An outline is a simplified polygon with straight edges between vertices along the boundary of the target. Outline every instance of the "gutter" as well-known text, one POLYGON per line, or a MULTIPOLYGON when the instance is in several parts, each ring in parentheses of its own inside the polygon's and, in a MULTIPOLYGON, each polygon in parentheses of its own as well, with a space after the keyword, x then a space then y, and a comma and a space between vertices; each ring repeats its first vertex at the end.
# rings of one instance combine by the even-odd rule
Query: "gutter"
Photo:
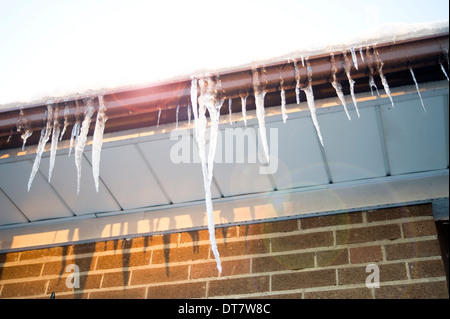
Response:
MULTIPOLYGON (((441 69, 441 63, 449 75, 448 63, 449 37, 448 33, 419 38, 362 47, 363 62, 358 48, 356 48, 358 71, 353 63, 350 50, 333 52, 336 68, 336 79, 341 83, 345 95, 349 94, 348 80, 345 71, 345 55, 351 63, 351 76, 355 82, 355 93, 369 91, 368 78, 373 73, 379 89, 383 88, 379 76, 379 63, 376 59, 377 54, 383 65, 382 71, 388 80, 390 87, 413 84, 409 70, 413 68, 419 83, 446 79, 441 69)), ((135 128, 156 126, 158 122, 158 114, 161 109, 160 124, 175 122, 177 105, 179 108, 179 121, 187 120, 187 107, 190 107, 190 96, 191 78, 186 78, 145 87, 108 91, 102 92, 107 109, 107 121, 105 133, 116 132, 135 128)), ((307 68, 303 66, 301 57, 297 57, 296 62, 298 69, 297 73, 292 59, 211 74, 221 77, 221 90, 217 93, 219 98, 232 99, 232 112, 241 112, 241 96, 248 96, 247 110, 255 109, 253 93, 252 68, 261 72, 261 82, 266 90, 265 107, 280 106, 280 78, 282 78, 288 104, 296 102, 295 91, 297 78, 300 77, 300 87, 306 87, 308 81, 307 68)), ((312 83, 315 99, 337 96, 331 84, 332 78, 331 58, 329 53, 308 57, 306 62, 310 65, 312 73, 312 83)), ((0 149, 9 149, 22 147, 21 132, 17 132, 16 125, 20 117, 20 108, 0 111, 0 149)), ((33 133, 27 141, 27 145, 37 145, 44 122, 46 103, 26 105, 22 107, 23 114, 33 133)), ((65 108, 67 105, 69 125, 63 139, 69 139, 71 128, 77 115, 83 115, 83 99, 93 95, 69 99, 55 100, 51 102, 59 105, 58 117, 62 126, 65 108)), ((228 113, 228 107, 222 107, 222 114, 228 113)), ((300 100, 305 101, 305 94, 301 91, 300 100)), ((94 105, 98 108, 98 100, 95 95, 94 105)), ((92 135, 94 122, 90 130, 92 135)))

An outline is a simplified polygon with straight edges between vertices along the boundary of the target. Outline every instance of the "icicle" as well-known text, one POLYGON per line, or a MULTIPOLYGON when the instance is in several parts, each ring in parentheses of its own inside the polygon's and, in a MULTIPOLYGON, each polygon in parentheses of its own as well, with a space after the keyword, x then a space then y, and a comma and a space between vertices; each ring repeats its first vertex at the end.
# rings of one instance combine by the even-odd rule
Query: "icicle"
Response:
POLYGON ((383 85, 384 89, 390 100, 393 108, 395 107, 394 104, 391 94, 389 86, 387 80, 383 74, 382 69, 384 65, 379 56, 379 54, 377 50, 373 50, 375 51, 375 55, 378 66, 378 71, 383 85))
POLYGON ((248 95, 241 95, 240 98, 241 98, 242 114, 245 126, 247 126, 246 109, 246 103, 248 95))
POLYGON ((416 87, 417 92, 419 96, 423 109, 425 112, 425 113, 427 112, 425 107, 423 101, 419 88, 419 86, 415 77, 415 75, 412 68, 410 66, 410 71, 416 87))
POLYGON ((192 109, 194 116, 194 125, 195 125, 194 129, 195 133, 195 137, 197 140, 198 136, 197 138, 198 115, 197 98, 197 81, 196 77, 192 77, 191 84, 191 90, 190 95, 192 107, 192 109))
POLYGON ((191 123, 191 109, 189 103, 187 106, 188 125, 188 129, 190 129, 191 123))
POLYGON ((281 67, 280 69, 280 75, 279 73, 280 81, 280 89, 281 103, 282 119, 285 124, 288 117, 286 113, 286 99, 284 86, 284 82, 283 78, 281 74, 281 67))
MULTIPOLYGON (((24 151, 27 139, 31 136, 33 132, 31 129, 31 124, 30 120, 26 118, 24 114, 23 109, 21 109, 20 112, 19 118, 16 124, 17 132, 19 132, 24 131, 21 135, 22 141, 23 139, 22 151, 24 151)), ((9 143, 10 137, 11 139, 12 134, 11 134, 8 139, 7 143, 9 143)))
POLYGON ((69 107, 68 107, 67 103, 65 103, 64 116, 64 121, 63 128, 60 135, 59 140, 61 141, 69 123, 68 120, 69 111, 69 107))
POLYGON ((57 147, 60 134, 60 126, 58 118, 59 109, 58 104, 55 108, 53 118, 53 124, 52 137, 50 155, 50 161, 49 168, 48 181, 50 184, 51 180, 52 172, 55 164, 57 147))
POLYGON ((178 125, 179 111, 179 105, 177 105, 176 110, 176 129, 178 129, 178 125))
POLYGON ((447 79, 448 82, 449 80, 449 78, 446 72, 444 67, 443 66, 441 62, 440 65, 442 71, 447 79))
POLYGON ((267 142, 265 122, 265 117, 264 100, 266 91, 263 87, 260 82, 260 75, 258 70, 252 70, 253 76, 253 88, 255 97, 256 111, 259 127, 259 131, 262 143, 266 161, 267 165, 270 163, 269 158, 269 151, 267 142))
POLYGON ((374 80, 374 78, 371 74, 369 77, 369 84, 371 92, 372 97, 374 95, 373 90, 373 86, 376 89, 378 97, 379 95, 380 97, 380 94, 378 90, 377 86, 374 80))
POLYGON ((218 129, 219 125, 220 109, 224 101, 216 99, 217 90, 221 84, 219 79, 215 82, 209 77, 199 79, 200 89, 198 119, 196 116, 196 122, 197 140, 199 151, 199 156, 201 160, 204 183, 205 195, 205 200, 207 212, 209 237, 211 246, 216 262, 219 273, 222 272, 220 257, 217 247, 215 236, 215 228, 213 214, 213 208, 211 194, 211 186, 213 175, 213 166, 216 148, 218 129), (208 109, 211 123, 210 144, 208 157, 206 160, 206 136, 205 138, 207 123, 206 114, 206 109, 208 109))
POLYGON ((356 55, 355 49, 352 45, 350 48, 350 49, 352 57, 353 63, 356 69, 358 70, 357 56, 356 55))
POLYGON ((379 96, 380 96, 377 86, 374 79, 374 63, 375 63, 373 55, 370 52, 370 47, 366 47, 366 55, 368 59, 368 65, 370 73, 369 78, 369 85, 371 92, 372 97, 374 95, 373 88, 373 87, 376 89, 378 97, 379 96))
POLYGON ((298 67, 297 62, 298 61, 294 60, 294 70, 296 81, 296 86, 295 90, 296 94, 296 103, 299 104, 300 104, 300 75, 298 67))
POLYGON ((93 137, 92 152, 92 169, 95 185, 96 190, 97 194, 99 190, 99 178, 100 160, 104 130, 107 119, 106 112, 106 107, 104 101, 104 97, 101 95, 98 96, 99 106, 93 137))
POLYGON ((305 60, 303 54, 301 57, 302 62, 302 66, 305 67, 305 60))
POLYGON ((157 127, 159 127, 160 120, 161 114, 161 108, 159 108, 158 111, 157 123, 157 127))
POLYGON ((39 167, 42 155, 44 151, 45 146, 50 137, 51 132, 52 128, 53 110, 52 104, 48 102, 47 106, 47 110, 45 113, 46 123, 42 129, 40 138, 38 143, 35 160, 33 166, 28 183, 28 191, 30 190, 32 183, 37 172, 39 167))
POLYGON ((336 76, 337 72, 337 69, 335 63, 334 55, 335 54, 331 53, 331 60, 332 74, 333 80, 331 83, 335 90, 337 95, 339 98, 343 106, 348 119, 349 120, 351 120, 351 118, 347 108, 345 99, 341 84, 337 80, 336 76))
POLYGON ((365 62, 364 59, 363 51, 362 50, 362 45, 359 49, 360 56, 363 63, 365 62))
POLYGON ((312 70, 310 65, 308 61, 306 62, 307 66, 308 84, 305 89, 301 89, 305 92, 307 98, 307 102, 311 115, 313 122, 314 125, 322 147, 324 146, 322 137, 316 114, 316 110, 314 101, 314 97, 312 87, 312 70))
POLYGON ((89 98, 87 101, 84 114, 85 114, 84 119, 81 125, 81 130, 76 142, 75 151, 75 162, 77 170, 77 196, 80 190, 81 174, 82 157, 87 139, 89 128, 91 122, 91 118, 94 112, 93 102, 93 98, 89 98))
POLYGON ((229 121, 230 125, 234 124, 232 122, 232 99, 230 99, 228 100, 229 116, 229 121))
POLYGON ((351 69, 350 62, 345 52, 343 52, 344 59, 345 65, 345 70, 348 80, 350 87, 350 91, 353 102, 354 105, 357 113, 358 118, 360 118, 360 115, 359 110, 357 104, 356 98, 354 92, 354 87, 355 81, 351 78, 350 69, 351 69))
POLYGON ((76 107, 75 122, 72 128, 70 141, 69 145, 70 144, 69 152, 68 156, 70 156, 73 148, 76 145, 80 131, 80 124, 81 126, 80 119, 80 110, 78 101, 76 99, 75 103, 76 107))

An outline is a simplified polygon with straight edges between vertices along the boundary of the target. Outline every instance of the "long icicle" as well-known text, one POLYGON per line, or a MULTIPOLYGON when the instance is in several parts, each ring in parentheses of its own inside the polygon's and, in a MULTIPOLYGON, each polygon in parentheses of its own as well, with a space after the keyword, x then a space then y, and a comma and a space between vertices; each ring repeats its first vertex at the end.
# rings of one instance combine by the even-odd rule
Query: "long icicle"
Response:
POLYGON ((354 91, 354 86, 355 82, 351 77, 351 71, 350 73, 351 67, 350 62, 347 56, 346 52, 343 52, 344 62, 345 71, 347 76, 350 87, 350 91, 353 102, 354 105, 357 113, 358 118, 360 118, 360 115, 354 91))
POLYGON ((68 103, 65 103, 64 116, 64 121, 63 128, 60 134, 59 141, 61 141, 64 135, 69 124, 68 118, 69 114, 69 108, 67 104, 68 103))
POLYGON ((285 124, 286 122, 286 121, 288 117, 286 113, 286 98, 284 86, 284 81, 281 72, 281 68, 279 69, 280 85, 280 91, 281 103, 282 119, 285 124))
POLYGON ((293 63, 294 65, 294 70, 296 82, 295 92, 296 94, 296 103, 299 104, 300 104, 300 75, 298 66, 296 61, 295 59, 293 63))
POLYGON ((306 94, 308 107, 310 111, 313 122, 314 125, 322 147, 324 146, 323 139, 321 133, 319 124, 317 118, 313 92, 312 87, 312 69, 310 65, 309 61, 306 61, 307 72, 308 80, 308 84, 306 88, 302 89, 305 93, 306 94))
POLYGON ((215 230, 211 192, 211 186, 213 175, 213 166, 216 148, 218 130, 220 113, 220 109, 223 104, 224 100, 217 100, 216 96, 218 87, 220 89, 220 80, 214 81, 209 77, 199 78, 200 90, 198 115, 196 129, 197 142, 199 150, 199 156, 201 160, 205 193, 205 201, 207 212, 209 237, 212 251, 214 255, 219 273, 222 273, 222 267, 215 237, 215 230), (211 123, 210 144, 208 158, 206 158, 206 129, 207 125, 206 112, 206 108, 209 111, 211 123))
POLYGON ((347 108, 344 94, 342 89, 342 85, 337 80, 336 76, 337 70, 333 53, 331 53, 331 60, 332 74, 333 80, 331 83, 332 85, 335 89, 336 93, 340 100, 344 108, 348 120, 351 120, 351 118, 347 108))
POLYGON ((75 163, 77 170, 77 195, 79 194, 80 190, 81 176, 81 172, 82 158, 86 142, 90 124, 92 116, 94 112, 93 102, 93 98, 88 98, 86 104, 85 109, 85 113, 84 119, 81 125, 80 135, 78 136, 75 148, 75 163))
POLYGON ((57 147, 60 133, 60 126, 58 118, 58 116, 59 108, 57 104, 54 111, 53 126, 52 139, 51 143, 50 160, 49 169, 48 180, 49 184, 51 182, 52 172, 55 164, 57 147))
POLYGON ((44 151, 45 146, 50 137, 52 129, 53 115, 53 105, 50 103, 47 104, 47 109, 45 117, 46 121, 45 125, 41 131, 41 135, 39 140, 35 159, 28 183, 28 191, 30 190, 32 183, 37 172, 39 167, 42 155, 44 151))
POLYGON ((22 147, 22 151, 24 151, 27 139, 31 136, 33 132, 31 128, 31 120, 27 119, 24 113, 22 107, 20 110, 19 117, 17 121, 16 126, 17 132, 19 132, 23 131, 24 132, 20 135, 23 141, 22 147))
POLYGON ((378 71, 380 76, 383 87, 391 102, 393 108, 395 107, 394 104, 393 98, 392 98, 389 86, 387 80, 382 71, 384 64, 379 56, 379 52, 374 48, 375 57, 377 62, 378 71))
POLYGON ((245 126, 247 126, 246 108, 246 103, 248 96, 248 94, 244 95, 240 95, 241 101, 242 114, 245 126))
POLYGON ((70 141, 69 144, 70 144, 68 156, 70 156, 73 148, 76 145, 80 131, 81 122, 80 117, 80 110, 79 103, 76 99, 75 101, 76 108, 75 121, 75 122, 72 128, 70 141))
MULTIPOLYGON (((252 70, 253 78, 253 88, 255 97, 256 111, 259 127, 259 131, 262 143, 265 156, 266 163, 268 164, 270 163, 269 156, 269 150, 267 140, 265 122, 265 117, 264 100, 266 93, 266 91, 260 80, 260 70, 252 70)), ((263 69, 261 72, 265 71, 263 69)))
POLYGON ((107 110, 104 101, 104 97, 101 95, 98 96, 99 106, 93 137, 92 152, 92 170, 95 184, 96 192, 99 193, 99 179, 100 161, 102 145, 103 136, 105 127, 105 124, 107 120, 106 111, 107 110))
POLYGON ((424 104, 420 91, 419 86, 416 79, 414 72, 412 68, 410 68, 410 72, 414 81, 416 88, 418 94, 421 102, 422 107, 425 113, 427 112, 427 111, 424 104))

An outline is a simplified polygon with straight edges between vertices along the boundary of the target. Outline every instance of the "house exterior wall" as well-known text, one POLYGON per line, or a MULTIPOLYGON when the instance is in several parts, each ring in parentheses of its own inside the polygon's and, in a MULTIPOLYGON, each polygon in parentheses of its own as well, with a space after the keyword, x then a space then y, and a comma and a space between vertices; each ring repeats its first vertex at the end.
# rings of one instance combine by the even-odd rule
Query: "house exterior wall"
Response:
POLYGON ((53 291, 57 298, 300 298, 449 298, 442 257, 430 204, 411 206, 278 221, 230 226, 216 229, 216 236, 221 257, 223 272, 219 276, 210 247, 207 230, 176 232, 168 234, 114 240, 0 254, 0 298, 49 298, 53 291), (380 280, 380 288, 366 288, 366 279, 371 273, 365 271, 368 264, 378 265, 380 280), (68 288, 67 284, 75 283, 71 264, 79 268, 79 288, 68 288))

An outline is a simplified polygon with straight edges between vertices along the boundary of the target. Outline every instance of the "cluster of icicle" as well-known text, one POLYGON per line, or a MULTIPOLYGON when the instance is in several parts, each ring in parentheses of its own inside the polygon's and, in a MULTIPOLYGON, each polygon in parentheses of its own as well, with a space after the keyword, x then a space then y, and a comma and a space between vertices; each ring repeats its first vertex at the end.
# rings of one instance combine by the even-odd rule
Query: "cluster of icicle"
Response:
MULTIPOLYGON (((198 148, 201 162, 204 186, 210 244, 220 273, 222 269, 215 237, 215 230, 211 192, 211 186, 213 178, 213 169, 219 125, 220 110, 224 102, 221 92, 221 82, 219 76, 202 75, 192 77, 190 97, 195 126, 195 138, 198 148), (207 126, 206 109, 210 118, 210 141, 208 155, 206 151, 206 136, 207 126)), ((48 179, 50 183, 55 162, 58 143, 62 138, 69 124, 69 108, 65 103, 64 120, 62 130, 58 117, 60 105, 49 102, 45 114, 45 124, 42 129, 31 174, 28 183, 28 191, 39 168, 41 158, 46 144, 52 136, 48 179)), ((78 101, 75 101, 76 107, 75 121, 73 125, 69 145, 69 157, 74 147, 75 151, 75 163, 77 170, 77 195, 80 190, 82 156, 84 151, 90 126, 95 110, 93 97, 84 99, 84 107, 82 111, 78 101)), ((266 133, 264 100, 267 92, 264 68, 252 69, 253 92, 255 99, 257 119, 266 162, 268 164, 270 159, 266 133)), ((312 85, 312 69, 308 59, 301 56, 301 62, 306 71, 307 76, 306 85, 301 86, 299 65, 293 60, 296 84, 295 91, 297 104, 300 104, 300 89, 305 93, 309 110, 319 140, 323 148, 324 144, 317 118, 312 85)), ((105 103, 102 94, 98 98, 98 109, 92 145, 92 169, 97 193, 99 189, 99 178, 100 156, 105 125, 107 120, 105 103)), ((369 69, 369 85, 372 95, 374 95, 373 87, 380 96, 374 78, 375 70, 379 75, 384 89, 394 107, 393 101, 387 80, 383 73, 383 63, 376 48, 366 47, 366 57, 369 69)), ((354 91, 355 82, 352 78, 351 73, 352 66, 358 71, 357 55, 354 47, 350 47, 353 65, 346 53, 342 52, 345 73, 349 83, 351 97, 359 119, 360 115, 354 91)), ((332 85, 344 108, 347 118, 351 120, 341 85, 337 79, 338 70, 333 52, 330 56, 332 85)), ((32 133, 30 122, 24 114, 22 109, 17 124, 17 131, 22 133, 23 149, 27 140, 32 133)), ((285 124, 288 117, 286 113, 286 99, 282 71, 280 67, 280 90, 282 119, 285 124)), ((246 109, 246 103, 249 92, 240 94, 243 121, 247 126, 246 109)), ((424 110, 426 112, 413 69, 409 68, 424 110)), ((231 114, 232 98, 228 103, 230 123, 232 125, 231 114)), ((176 107, 176 128, 178 128, 178 121, 179 105, 176 107)), ((187 107, 188 114, 189 128, 191 123, 191 109, 187 107)), ((359 50, 361 60, 365 62, 362 46, 359 50)), ((158 112, 157 126, 159 126, 161 107, 158 112)), ((442 70, 448 80, 444 67, 440 64, 442 70)))
MULTIPOLYGON (((41 158, 48 140, 52 137, 50 152, 50 161, 48 177, 48 182, 51 183, 52 172, 55 164, 58 142, 62 139, 69 124, 69 109, 66 102, 64 113, 64 121, 62 129, 58 118, 59 110, 59 105, 52 102, 48 102, 44 117, 45 125, 43 126, 37 148, 36 155, 28 183, 28 192, 32 185, 32 183, 39 168, 41 158)), ((83 153, 86 143, 92 116, 95 114, 94 97, 85 99, 84 112, 84 117, 81 123, 81 108, 76 100, 76 115, 71 134, 70 142, 69 157, 74 147, 75 149, 75 163, 77 171, 77 195, 80 191, 81 173, 81 166, 83 153)), ((99 104, 92 145, 92 167, 96 191, 99 192, 99 178, 100 156, 105 125, 107 119, 105 103, 102 94, 98 98, 99 104)), ((20 129, 25 132, 22 134, 23 144, 24 148, 26 140, 31 134, 31 130, 25 119, 21 110, 20 124, 20 129)))

